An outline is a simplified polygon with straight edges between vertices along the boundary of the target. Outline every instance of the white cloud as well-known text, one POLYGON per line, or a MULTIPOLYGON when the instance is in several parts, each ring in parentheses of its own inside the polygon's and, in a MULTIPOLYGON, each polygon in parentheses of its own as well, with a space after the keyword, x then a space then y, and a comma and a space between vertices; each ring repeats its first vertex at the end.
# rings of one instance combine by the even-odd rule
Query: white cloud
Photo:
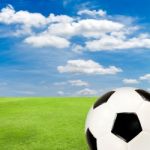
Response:
POLYGON ((61 23, 59 22, 64 23, 71 23, 73 20, 73 18, 69 16, 65 15, 58 15, 50 14, 48 17, 48 23, 61 23))
POLYGON ((66 62, 68 63, 64 66, 58 66, 57 69, 60 73, 75 73, 79 74, 77 73, 90 74, 115 74, 119 72, 122 72, 122 69, 118 68, 114 66, 109 66, 108 68, 104 68, 101 64, 98 63, 93 61, 94 60, 84 60, 78 59, 80 60, 70 60, 66 62))
POLYGON ((124 27, 124 25, 120 23, 109 20, 103 19, 104 20, 90 19, 80 19, 82 20, 71 22, 67 22, 63 23, 61 22, 53 24, 51 24, 48 28, 47 32, 50 34, 59 36, 68 38, 74 36, 92 37, 96 38, 101 36, 102 35, 106 33, 118 31, 122 30, 124 27))
POLYGON ((65 22, 65 23, 60 22, 58 23, 50 24, 48 28, 45 32, 47 32, 47 34, 54 35, 62 37, 69 38, 76 35, 77 34, 78 34, 76 31, 75 26, 74 28, 74 23, 65 22))
POLYGON ((79 79, 77 80, 70 80, 62 82, 55 82, 54 85, 59 86, 63 85, 62 86, 69 84, 67 85, 76 86, 87 86, 90 84, 87 82, 83 81, 79 79))
POLYGON ((150 81, 150 74, 146 74, 142 76, 141 75, 140 80, 146 80, 150 81))
POLYGON ((134 79, 123 79, 123 83, 126 84, 138 84, 140 82, 138 80, 134 79))
POLYGON ((77 12, 79 13, 76 14, 81 15, 88 15, 93 17, 99 15, 97 16, 102 16, 102 17, 106 15, 107 14, 106 11, 105 11, 101 9, 97 11, 95 10, 84 9, 77 12))
POLYGON ((8 6, 2 9, 1 8, 0 15, 0 21, 1 23, 10 24, 24 24, 25 26, 38 27, 36 28, 40 27, 44 27, 42 26, 52 23, 56 23, 60 22, 63 23, 68 22, 72 22, 73 20, 73 18, 66 15, 57 15, 57 16, 53 14, 51 14, 47 17, 46 17, 40 13, 31 13, 27 11, 19 10, 21 11, 15 11, 15 10, 12 5, 8 5, 8 6))
POLYGON ((109 50, 109 51, 125 49, 140 48, 150 48, 150 38, 146 37, 148 38, 140 36, 135 38, 135 37, 130 39, 117 37, 113 36, 105 36, 100 39, 86 42, 86 48, 90 50, 91 51, 96 51, 109 50))
POLYGON ((26 36, 34 34, 33 33, 32 29, 30 28, 32 27, 27 26, 23 26, 25 25, 18 27, 14 32, 13 30, 11 35, 14 36, 18 37, 21 36, 26 36))
POLYGON ((87 82, 80 80, 69 80, 68 82, 73 86, 88 86, 89 84, 87 82))
POLYGON ((63 91, 58 91, 57 94, 61 96, 65 94, 64 93, 63 91))
POLYGON ((8 25, 15 25, 12 36, 17 36, 22 35, 26 36, 24 42, 34 47, 47 47, 66 48, 72 45, 76 45, 76 47, 69 47, 74 49, 72 51, 80 52, 84 50, 93 51, 103 51, 101 50, 109 51, 140 48, 150 48, 150 33, 144 33, 140 31, 140 27, 134 24, 132 17, 120 16, 115 17, 119 19, 115 19, 114 20, 115 16, 110 16, 106 14, 106 11, 100 9, 99 11, 84 9, 79 11, 78 14, 82 16, 76 16, 72 17, 65 15, 60 15, 50 14, 47 16, 45 16, 40 13, 33 13, 26 11, 21 10, 17 11, 10 5, 0 10, 0 23, 8 25), (84 39, 81 45, 85 45, 86 46, 81 46, 74 42, 73 44, 72 37, 79 37, 84 39), (81 17, 85 14, 89 16, 88 18, 81 17), (125 18, 128 18, 128 23, 125 23, 125 18), (90 15, 95 17, 91 19, 90 15), (98 16, 104 16, 102 17, 96 17, 98 16))
POLYGON ((84 50, 85 48, 83 46, 76 44, 78 45, 75 44, 73 45, 72 46, 72 51, 76 53, 81 54, 84 50))
POLYGON ((85 19, 81 20, 77 23, 75 27, 76 27, 76 34, 77 32, 79 36, 80 34, 85 37, 93 37, 95 38, 100 37, 104 34, 108 33, 122 30, 124 27, 124 25, 120 23, 109 20, 103 19, 104 20, 92 19, 85 19))
POLYGON ((89 96, 90 95, 96 95, 98 93, 96 92, 98 91, 94 90, 88 88, 84 88, 86 89, 83 89, 77 92, 77 95, 89 96))
POLYGON ((2 9, 0 13, 0 21, 1 23, 10 24, 24 24, 26 26, 39 27, 47 24, 47 20, 42 14, 38 13, 31 13, 27 11, 23 11, 21 10, 17 12, 14 9, 11 5, 6 6, 8 7, 2 9))
POLYGON ((43 47, 52 47, 61 48, 65 48, 69 47, 70 43, 69 41, 65 39, 60 37, 47 35, 42 34, 37 36, 33 36, 27 37, 24 41, 24 42, 33 46, 34 47, 40 47, 38 48, 43 47))
MULTIPOLYGON (((42 33, 46 33, 48 29, 48 26, 55 24, 62 23, 71 23, 73 20, 73 18, 66 15, 57 15, 51 14, 48 16, 47 17, 43 15, 40 13, 31 13, 27 11, 19 10, 21 11, 15 11, 15 10, 12 5, 8 5, 8 6, 0 10, 0 23, 8 25, 16 25, 16 28, 12 29, 14 30, 12 35, 16 36, 25 35, 31 35, 31 37, 28 37, 33 39, 34 34, 36 33, 40 33, 40 34, 36 34, 37 39, 38 38, 41 38, 41 34, 42 34, 42 37, 46 36, 45 37, 47 40, 48 34, 44 34, 42 33), (34 28, 37 28, 35 31, 34 28)), ((45 43, 46 47, 48 45, 46 41, 45 43)), ((54 33, 51 37, 55 37, 54 33)), ((30 45, 34 46, 34 44, 32 44, 30 45)), ((60 37, 59 37, 57 38, 62 38, 60 37)), ((67 41, 66 38, 65 40, 67 41)), ((44 44, 43 41, 42 43, 44 44)), ((62 28, 61 29, 62 31, 62 28)), ((50 35, 49 36, 50 38, 50 35)), ((51 47, 51 44, 50 45, 51 47)))

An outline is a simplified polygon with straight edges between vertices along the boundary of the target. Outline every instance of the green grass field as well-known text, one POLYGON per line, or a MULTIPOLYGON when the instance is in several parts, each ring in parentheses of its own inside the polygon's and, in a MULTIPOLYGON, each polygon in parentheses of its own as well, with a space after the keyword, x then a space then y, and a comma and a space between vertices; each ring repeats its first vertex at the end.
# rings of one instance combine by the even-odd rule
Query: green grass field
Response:
POLYGON ((90 107, 96 98, 0 98, 0 149, 3 150, 87 150, 87 147, 85 139, 84 130, 84 125, 87 112, 90 107))

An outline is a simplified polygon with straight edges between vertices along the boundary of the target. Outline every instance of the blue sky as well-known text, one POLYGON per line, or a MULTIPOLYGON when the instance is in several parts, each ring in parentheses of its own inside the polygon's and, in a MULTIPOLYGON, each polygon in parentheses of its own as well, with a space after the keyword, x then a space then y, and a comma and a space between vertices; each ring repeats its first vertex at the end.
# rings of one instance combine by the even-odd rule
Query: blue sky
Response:
POLYGON ((150 22, 149 8, 150 2, 147 0, 139 1, 123 0, 122 1, 116 0, 85 1, 77 0, 76 1, 70 0, 59 1, 53 0, 16 0, 2 0, 0 3, 0 96, 79 96, 100 95, 107 90, 124 86, 130 86, 142 88, 149 90, 150 76, 150 32, 149 28, 150 22))

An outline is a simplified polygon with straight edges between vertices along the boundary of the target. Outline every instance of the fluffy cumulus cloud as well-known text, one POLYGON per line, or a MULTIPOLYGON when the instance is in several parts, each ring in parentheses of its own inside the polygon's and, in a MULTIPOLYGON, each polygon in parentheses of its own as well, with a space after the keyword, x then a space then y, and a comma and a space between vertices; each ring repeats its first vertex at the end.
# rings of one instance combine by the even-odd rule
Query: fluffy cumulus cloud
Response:
POLYGON ((32 36, 28 37, 24 40, 24 44, 25 43, 32 45, 34 47, 47 47, 51 46, 49 47, 61 48, 65 48, 69 47, 70 43, 69 41, 63 38, 56 36, 51 36, 47 34, 48 35, 43 34, 38 36, 32 36))
POLYGON ((53 24, 51 24, 48 28, 47 32, 50 34, 59 36, 69 38, 75 36, 87 37, 87 38, 91 37, 96 38, 101 36, 107 33, 121 31, 124 27, 124 25, 118 22, 115 22, 110 20, 102 19, 104 20, 90 19, 81 19, 79 20, 75 20, 72 22, 60 22, 53 24))
POLYGON ((134 79, 129 79, 125 78, 127 79, 123 79, 123 83, 126 84, 138 84, 140 82, 138 80, 134 79))
POLYGON ((27 11, 21 11, 23 10, 16 12, 15 9, 10 5, 6 6, 8 7, 2 9, 0 13, 0 22, 2 23, 9 24, 7 25, 12 24, 22 24, 26 26, 39 27, 45 25, 47 22, 47 20, 42 14, 38 13, 31 13, 27 11))
POLYGON ((146 37, 142 35, 138 36, 140 37, 135 37, 128 39, 127 37, 123 37, 122 39, 122 37, 110 36, 105 36, 102 38, 86 42, 86 48, 90 50, 91 51, 95 51, 110 50, 108 51, 113 50, 129 49, 138 48, 150 48, 150 38, 148 37, 146 37))
POLYGON ((21 10, 16 12, 14 8, 10 5, 6 6, 8 7, 2 9, 0 13, 0 23, 7 25, 7 26, 10 25, 16 26, 14 33, 12 35, 18 36, 23 35, 27 35, 24 40, 24 43, 26 43, 34 47, 48 47, 65 48, 69 46, 70 44, 70 42, 66 39, 59 36, 53 35, 47 32, 48 28, 51 24, 54 24, 58 22, 64 23, 62 22, 71 22, 72 20, 72 18, 68 16, 64 15, 55 16, 54 14, 51 14, 47 17, 46 17, 39 13, 31 13, 27 11, 23 11, 21 10))
POLYGON ((97 93, 97 91, 92 89, 86 88, 84 89, 83 89, 77 92, 77 95, 81 95, 85 96, 96 95, 97 93))
POLYGON ((95 62, 92 60, 84 60, 78 59, 80 60, 71 60, 67 61, 67 64, 63 66, 58 66, 57 68, 60 73, 75 73, 80 74, 78 73, 87 74, 103 74, 101 75, 108 74, 115 74, 119 72, 122 72, 122 69, 120 68, 118 68, 114 66, 110 66, 106 68, 100 64, 96 62, 95 62))
POLYGON ((107 15, 106 11, 102 10, 92 10, 84 9, 77 12, 77 16, 72 17, 65 15, 60 15, 50 14, 47 16, 45 16, 40 13, 33 13, 26 11, 21 10, 17 11, 10 5, 0 10, 0 23, 8 26, 12 25, 16 27, 13 35, 24 35, 24 43, 34 47, 47 47, 66 48, 70 47, 76 52, 80 52, 84 50, 93 51, 100 51, 104 50, 111 51, 126 49, 143 48, 150 48, 150 33, 143 33, 138 26, 131 22, 127 24, 121 19, 113 19, 113 16, 107 15), (76 41, 72 40, 73 37, 77 37, 83 38, 82 46, 76 43, 76 41), (88 16, 85 18, 84 16, 88 16), (72 45, 76 45, 75 47, 72 45))
POLYGON ((146 80, 150 81, 150 74, 146 74, 142 76, 141 75, 140 80, 146 80))
POLYGON ((43 26, 47 25, 51 23, 53 23, 62 22, 60 23, 67 22, 71 22, 72 20, 72 18, 68 16, 64 15, 55 16, 54 14, 51 14, 47 17, 46 17, 40 13, 31 13, 27 11, 19 10, 21 11, 15 11, 15 10, 12 5, 8 5, 8 6, 2 9, 1 8, 0 15, 0 22, 6 24, 21 24, 26 26, 37 27, 37 28, 40 27, 45 27, 43 26))

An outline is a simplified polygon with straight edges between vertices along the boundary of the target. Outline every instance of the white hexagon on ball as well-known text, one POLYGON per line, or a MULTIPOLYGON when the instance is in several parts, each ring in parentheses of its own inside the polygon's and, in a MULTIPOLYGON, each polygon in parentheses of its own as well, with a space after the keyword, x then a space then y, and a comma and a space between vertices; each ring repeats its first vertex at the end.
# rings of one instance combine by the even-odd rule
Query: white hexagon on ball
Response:
POLYGON ((91 108, 87 116, 86 125, 85 129, 87 142, 90 150, 146 150, 150 150, 150 118, 149 120, 150 112, 150 93, 141 89, 129 88, 120 88, 111 91, 105 94, 99 98, 91 108))

